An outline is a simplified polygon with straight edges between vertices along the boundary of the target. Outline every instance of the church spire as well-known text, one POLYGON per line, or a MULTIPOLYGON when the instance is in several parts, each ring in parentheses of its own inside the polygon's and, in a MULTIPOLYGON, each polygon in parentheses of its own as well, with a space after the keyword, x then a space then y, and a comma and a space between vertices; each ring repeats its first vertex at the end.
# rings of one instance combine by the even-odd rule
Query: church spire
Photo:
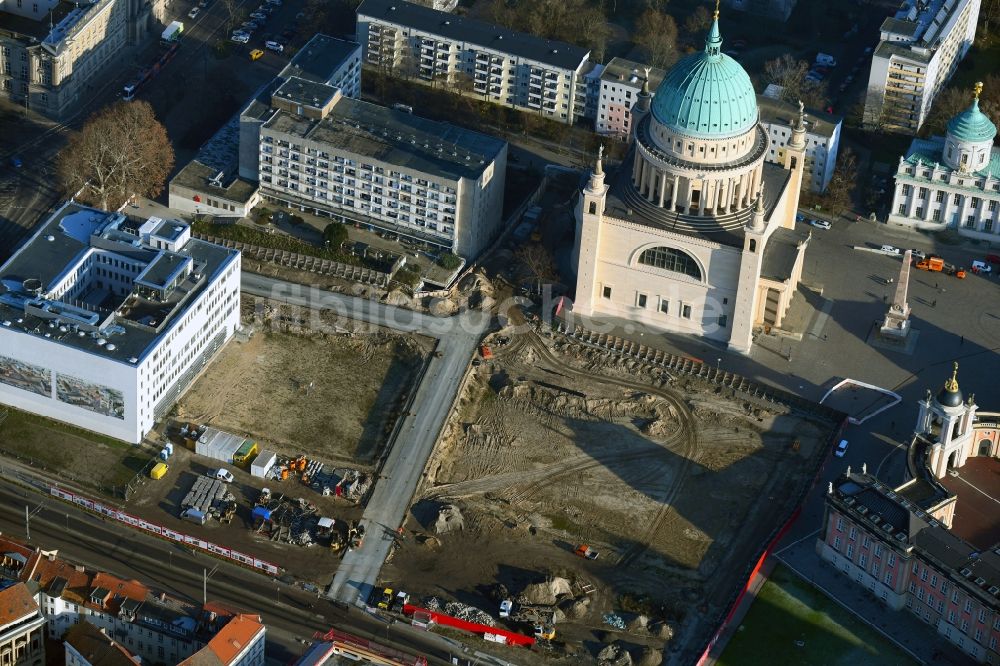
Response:
POLYGON ((944 389, 950 393, 954 393, 958 392, 959 388, 957 380, 957 374, 959 365, 957 361, 953 363, 953 373, 950 379, 945 381, 944 389))
POLYGON ((587 186, 588 191, 595 192, 600 192, 604 187, 604 179, 605 177, 602 160, 604 151, 602 143, 598 149, 595 165, 587 186))
POLYGON ((716 0, 716 6, 713 15, 713 21, 706 40, 705 52, 711 56, 719 56, 721 52, 722 39, 719 24, 719 6, 720 0, 716 0))

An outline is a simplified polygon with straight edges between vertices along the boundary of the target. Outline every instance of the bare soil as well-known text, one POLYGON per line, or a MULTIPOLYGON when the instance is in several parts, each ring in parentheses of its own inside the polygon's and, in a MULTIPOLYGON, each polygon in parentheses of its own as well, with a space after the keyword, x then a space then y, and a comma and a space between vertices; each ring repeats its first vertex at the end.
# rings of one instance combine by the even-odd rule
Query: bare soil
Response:
MULTIPOLYGON (((552 343, 532 335, 516 337, 508 348, 494 346, 496 358, 480 366, 464 388, 457 411, 430 461, 407 522, 408 536, 382 572, 388 582, 404 588, 418 599, 431 595, 476 605, 497 617, 496 584, 502 583, 513 598, 526 585, 557 575, 594 588, 590 594, 575 586, 574 600, 590 599, 583 612, 558 623, 557 642, 564 649, 584 648, 573 660, 587 664, 607 637, 602 614, 647 611, 655 628, 622 635, 637 645, 663 646, 669 633, 677 631, 676 646, 699 616, 714 617, 742 581, 746 566, 807 485, 830 434, 830 425, 791 415, 785 409, 765 410, 701 380, 670 378, 665 371, 564 342, 552 343), (456 506, 462 514, 463 530, 440 533, 436 520, 443 505, 456 506), (599 550, 598 560, 587 560, 572 553, 582 543, 599 550)), ((529 655, 521 649, 506 656, 530 664, 529 655)), ((531 626, 514 624, 507 627, 532 634, 531 626)))
POLYGON ((329 326, 315 313, 281 308, 268 300, 244 298, 245 323, 257 329, 247 342, 231 341, 183 398, 177 410, 177 419, 211 426, 257 439, 263 446, 291 456, 301 454, 340 464, 368 464, 376 457, 399 413, 399 407, 416 375, 429 345, 422 339, 397 335, 384 329, 371 328, 345 329, 343 322, 329 326))

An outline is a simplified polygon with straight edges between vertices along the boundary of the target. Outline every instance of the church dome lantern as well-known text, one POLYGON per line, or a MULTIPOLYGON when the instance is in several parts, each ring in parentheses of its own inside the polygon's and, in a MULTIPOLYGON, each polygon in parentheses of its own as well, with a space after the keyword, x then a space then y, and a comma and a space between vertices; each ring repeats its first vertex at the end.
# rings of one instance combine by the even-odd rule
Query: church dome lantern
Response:
POLYGON ((947 380, 936 398, 937 403, 945 407, 957 407, 962 405, 963 401, 963 396, 958 384, 957 377, 958 365, 957 361, 954 365, 952 377, 947 380))
POLYGON ((686 57, 676 64, 661 81, 652 102, 652 114, 656 121, 674 132, 702 139, 719 139, 740 135, 752 129, 759 122, 755 91, 749 76, 739 63, 721 51, 722 40, 716 8, 704 50, 686 57))

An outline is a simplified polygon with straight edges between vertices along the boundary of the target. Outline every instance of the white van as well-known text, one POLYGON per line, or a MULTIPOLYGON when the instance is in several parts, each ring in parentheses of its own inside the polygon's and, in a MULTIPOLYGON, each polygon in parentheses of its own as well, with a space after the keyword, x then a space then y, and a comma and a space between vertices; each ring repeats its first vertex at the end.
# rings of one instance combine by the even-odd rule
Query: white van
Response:
POLYGON ((992 272, 992 265, 988 263, 978 260, 974 260, 971 264, 973 272, 979 273, 988 274, 992 272))

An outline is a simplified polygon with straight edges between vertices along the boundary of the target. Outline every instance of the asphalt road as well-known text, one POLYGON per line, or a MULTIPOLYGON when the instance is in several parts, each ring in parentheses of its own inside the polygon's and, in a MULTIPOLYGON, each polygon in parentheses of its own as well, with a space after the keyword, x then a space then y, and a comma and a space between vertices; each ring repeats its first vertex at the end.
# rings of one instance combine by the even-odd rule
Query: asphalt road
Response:
POLYGON ((448 416, 464 374, 489 319, 469 311, 452 317, 440 318, 372 301, 280 281, 244 272, 242 278, 242 288, 244 292, 295 305, 334 311, 346 317, 410 333, 414 332, 438 338, 437 350, 441 355, 430 358, 396 437, 390 444, 390 449, 363 516, 366 537, 363 546, 345 555, 327 592, 329 598, 352 604, 363 602, 367 597, 396 537, 396 530, 402 524, 426 463, 448 416))
POLYGON ((326 600, 262 575, 202 554, 194 555, 187 549, 98 518, 77 507, 0 481, 0 531, 15 538, 25 539, 24 506, 28 505, 34 514, 30 520, 30 542, 43 549, 58 549, 61 558, 125 578, 133 578, 172 595, 201 601, 204 571, 209 570, 208 598, 237 610, 260 614, 267 627, 267 655, 269 661, 289 663, 306 649, 302 641, 310 641, 314 633, 333 627, 414 654, 424 654, 434 664, 450 663, 450 655, 462 653, 462 647, 442 637, 414 629, 403 623, 389 624, 358 609, 342 609, 326 600), (33 512, 42 503, 41 511, 33 512))

